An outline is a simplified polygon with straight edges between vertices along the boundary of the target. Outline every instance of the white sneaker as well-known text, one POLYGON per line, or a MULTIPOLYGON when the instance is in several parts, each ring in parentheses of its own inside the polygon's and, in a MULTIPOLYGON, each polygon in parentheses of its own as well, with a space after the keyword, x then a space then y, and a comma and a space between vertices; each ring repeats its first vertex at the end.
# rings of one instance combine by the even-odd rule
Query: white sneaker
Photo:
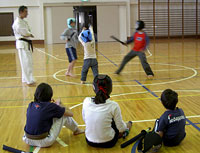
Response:
POLYGON ((152 75, 147 75, 148 80, 149 79, 153 79, 154 76, 152 75))

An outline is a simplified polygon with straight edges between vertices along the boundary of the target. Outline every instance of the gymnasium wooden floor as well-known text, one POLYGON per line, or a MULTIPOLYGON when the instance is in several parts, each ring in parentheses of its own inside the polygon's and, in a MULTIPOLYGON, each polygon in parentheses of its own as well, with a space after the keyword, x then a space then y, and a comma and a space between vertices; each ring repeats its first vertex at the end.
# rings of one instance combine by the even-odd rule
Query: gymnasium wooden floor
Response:
MULTIPOLYGON (((67 129, 63 128, 59 136, 62 142, 69 146, 64 146, 57 142, 50 148, 40 148, 39 153, 123 153, 130 153, 133 146, 133 144, 123 149, 120 148, 120 144, 138 134, 143 129, 154 126, 154 119, 159 118, 165 110, 156 96, 160 96, 161 92, 166 88, 170 88, 177 91, 179 95, 179 100, 178 107, 182 108, 188 118, 186 129, 187 136, 180 146, 169 148, 163 146, 159 153, 199 153, 200 137, 200 53, 200 39, 172 39, 170 40, 151 40, 149 51, 147 54, 148 60, 155 74, 155 78, 148 81, 137 57, 130 62, 119 76, 113 74, 119 64, 126 53, 131 49, 132 45, 125 47, 115 42, 105 43, 99 43, 97 55, 99 64, 99 69, 100 73, 108 74, 112 78, 114 87, 112 92, 111 99, 119 103, 124 121, 134 121, 132 130, 130 134, 125 140, 120 139, 115 147, 110 149, 98 149, 90 147, 86 144, 84 134, 75 136, 67 129)), ((34 149, 37 153, 37 148, 31 148, 22 141, 23 129, 25 124, 27 104, 33 100, 34 91, 36 87, 27 87, 21 83, 21 73, 19 61, 15 46, 4 46, 0 45, 0 95, 0 147, 4 144, 10 146, 27 151, 34 149)), ((35 45, 35 50, 33 54, 34 64, 34 75, 37 80, 37 84, 43 82, 47 82, 53 87, 54 93, 54 99, 61 98, 64 105, 71 108, 74 113, 74 118, 80 125, 84 125, 81 115, 82 108, 81 104, 85 97, 94 95, 91 83, 93 79, 91 71, 89 72, 86 85, 80 85, 80 74, 83 61, 83 52, 82 47, 78 46, 78 60, 75 68, 76 78, 65 77, 65 73, 68 63, 67 57, 65 51, 64 44, 56 44, 54 45, 35 45)), ((0 152, 5 153, 2 149, 0 152)))

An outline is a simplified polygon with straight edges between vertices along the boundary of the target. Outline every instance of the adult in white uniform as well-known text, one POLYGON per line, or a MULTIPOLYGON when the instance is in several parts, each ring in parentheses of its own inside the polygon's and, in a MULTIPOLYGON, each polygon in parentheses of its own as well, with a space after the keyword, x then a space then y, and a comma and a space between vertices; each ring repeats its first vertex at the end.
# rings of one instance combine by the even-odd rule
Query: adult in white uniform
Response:
POLYGON ((35 81, 33 75, 33 67, 32 56, 32 52, 30 49, 30 44, 26 41, 29 41, 31 37, 34 37, 27 22, 23 19, 26 18, 28 14, 28 8, 25 6, 20 6, 19 9, 19 17, 17 17, 12 26, 16 40, 16 47, 18 51, 18 54, 21 66, 22 74, 22 82, 28 84, 26 85, 31 85, 35 84, 35 81), (19 40, 22 39, 24 40, 19 40))

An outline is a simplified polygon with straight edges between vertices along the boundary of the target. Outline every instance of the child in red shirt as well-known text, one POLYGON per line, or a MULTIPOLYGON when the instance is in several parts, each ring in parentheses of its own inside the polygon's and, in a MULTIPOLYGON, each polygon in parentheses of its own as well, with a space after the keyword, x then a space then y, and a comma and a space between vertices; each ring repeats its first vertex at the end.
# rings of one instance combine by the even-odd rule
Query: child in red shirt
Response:
POLYGON ((128 44, 134 41, 134 46, 130 52, 125 56, 119 68, 115 73, 117 74, 121 74, 120 73, 124 67, 130 60, 136 56, 138 56, 139 57, 144 70, 147 75, 148 78, 151 79, 152 79, 154 75, 150 67, 150 66, 147 61, 146 56, 144 52, 146 49, 149 43, 149 39, 147 35, 143 30, 143 29, 145 26, 144 22, 140 20, 136 22, 136 31, 132 37, 125 43, 128 44))

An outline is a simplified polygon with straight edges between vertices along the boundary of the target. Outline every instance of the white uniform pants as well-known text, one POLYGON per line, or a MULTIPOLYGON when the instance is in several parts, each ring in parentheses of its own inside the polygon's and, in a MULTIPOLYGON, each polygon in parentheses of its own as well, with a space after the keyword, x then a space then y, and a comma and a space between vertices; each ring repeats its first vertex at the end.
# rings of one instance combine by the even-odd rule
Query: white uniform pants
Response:
POLYGON ((30 84, 34 82, 35 82, 33 75, 33 67, 32 56, 32 52, 30 50, 23 48, 19 48, 18 50, 18 54, 21 66, 22 74, 22 82, 27 82, 25 83, 30 84))
POLYGON ((52 145, 54 143, 60 132, 62 127, 64 126, 74 132, 75 131, 77 130, 78 126, 77 122, 71 117, 68 117, 64 116, 60 118, 61 119, 55 118, 53 120, 53 124, 50 130, 49 134, 46 138, 39 140, 34 140, 27 138, 24 134, 23 139, 23 141, 29 145, 33 146, 44 147, 48 147, 52 145))

